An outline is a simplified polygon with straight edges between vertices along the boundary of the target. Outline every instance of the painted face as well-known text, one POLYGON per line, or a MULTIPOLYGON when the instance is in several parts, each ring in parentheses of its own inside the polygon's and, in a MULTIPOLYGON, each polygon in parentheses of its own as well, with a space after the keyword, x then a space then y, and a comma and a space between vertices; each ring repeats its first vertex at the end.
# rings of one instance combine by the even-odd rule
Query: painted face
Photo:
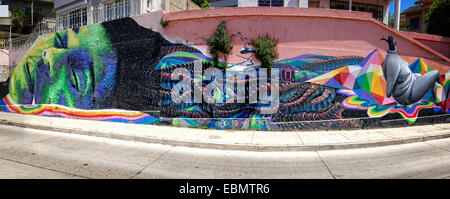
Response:
POLYGON ((66 30, 39 37, 15 69, 11 75, 9 87, 9 94, 14 101, 19 104, 58 104, 74 108, 89 109, 108 108, 115 85, 115 77, 117 65, 117 58, 110 41, 103 27, 99 24, 94 25, 86 26, 75 29, 66 30))

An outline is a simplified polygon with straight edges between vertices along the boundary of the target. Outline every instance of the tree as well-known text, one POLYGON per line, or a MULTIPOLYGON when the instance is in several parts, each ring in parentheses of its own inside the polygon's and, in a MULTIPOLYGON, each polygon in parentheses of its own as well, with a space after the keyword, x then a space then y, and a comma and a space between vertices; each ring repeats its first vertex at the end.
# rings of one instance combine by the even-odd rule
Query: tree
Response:
POLYGON ((263 68, 267 68, 268 76, 271 72, 271 69, 274 63, 274 60, 278 57, 278 53, 276 47, 278 43, 278 41, 274 39, 272 39, 268 34, 262 37, 261 36, 257 39, 253 39, 251 42, 254 47, 255 51, 255 57, 260 61, 262 69, 263 68))
POLYGON ((25 25, 26 20, 26 16, 22 9, 16 9, 11 13, 11 17, 13 20, 14 25, 16 28, 16 32, 21 33, 25 25))
POLYGON ((31 2, 31 3, 27 5, 26 10, 25 12, 23 8, 13 10, 11 13, 11 17, 13 20, 13 32, 19 33, 22 34, 29 34, 33 30, 33 26, 37 24, 44 16, 43 14, 39 13, 33 5, 32 6, 33 2, 31 2))
POLYGON ((209 8, 210 6, 207 0, 191 0, 200 7, 203 8, 209 8))
POLYGON ((430 34, 435 34, 450 37, 450 0, 435 0, 433 4, 425 15, 425 20, 427 24, 426 32, 430 34))
MULTIPOLYGON (((393 28, 394 28, 395 18, 393 14, 390 14, 389 17, 388 21, 388 25, 393 28)), ((409 30, 406 24, 402 23, 400 23, 400 25, 399 30, 404 31, 409 31, 409 30)))
POLYGON ((207 43, 210 48, 210 53, 213 58, 214 64, 217 68, 219 65, 219 58, 220 52, 223 56, 224 62, 222 66, 224 70, 227 66, 226 59, 226 55, 230 53, 232 46, 230 39, 227 34, 225 27, 225 21, 222 21, 218 26, 215 33, 213 34, 207 43))
POLYGON ((53 8, 51 13, 51 17, 56 17, 56 10, 57 9, 53 8))

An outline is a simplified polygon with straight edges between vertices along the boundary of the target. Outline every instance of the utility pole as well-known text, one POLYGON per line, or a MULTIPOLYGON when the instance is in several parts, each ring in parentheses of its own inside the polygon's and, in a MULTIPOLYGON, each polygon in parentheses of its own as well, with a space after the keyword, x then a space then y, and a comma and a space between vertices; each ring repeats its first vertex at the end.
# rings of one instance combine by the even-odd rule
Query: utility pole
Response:
POLYGON ((9 36, 9 40, 8 38, 9 44, 9 49, 12 50, 12 24, 10 27, 9 36))
POLYGON ((399 30, 400 18, 400 12, 401 0, 395 0, 395 15, 394 28, 397 30, 399 30))

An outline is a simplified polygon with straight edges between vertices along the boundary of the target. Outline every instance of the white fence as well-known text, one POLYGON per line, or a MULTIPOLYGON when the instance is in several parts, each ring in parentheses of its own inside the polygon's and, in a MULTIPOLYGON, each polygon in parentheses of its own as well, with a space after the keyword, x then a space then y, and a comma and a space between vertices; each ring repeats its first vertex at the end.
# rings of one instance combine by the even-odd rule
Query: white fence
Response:
POLYGON ((35 25, 31 34, 10 39, 4 39, 0 40, 0 49, 16 49, 32 45, 34 41, 38 36, 49 33, 82 26, 92 24, 138 15, 150 11, 155 11, 159 9, 165 10, 168 12, 172 12, 201 9, 190 0, 166 0, 163 5, 162 3, 160 8, 154 7, 148 8, 140 3, 140 1, 126 0, 119 0, 112 3, 108 3, 93 9, 82 8, 68 12, 60 13, 54 18, 45 18, 35 25))
POLYGON ((61 30, 78 27, 91 24, 100 23, 105 21, 109 21, 126 17, 137 15, 141 13, 140 5, 138 1, 125 0, 113 1, 115 2, 105 4, 94 9, 90 9, 84 8, 79 9, 68 12, 58 14, 56 19, 57 23, 57 30, 61 30))
POLYGON ((3 49, 7 49, 11 50, 14 49, 21 48, 24 46, 28 46, 32 45, 32 44, 38 36, 49 33, 54 32, 57 30, 56 23, 56 19, 54 18, 44 18, 36 24, 35 25, 33 29, 32 33, 23 36, 7 39, 1 39, 0 42, 0 48, 3 49))

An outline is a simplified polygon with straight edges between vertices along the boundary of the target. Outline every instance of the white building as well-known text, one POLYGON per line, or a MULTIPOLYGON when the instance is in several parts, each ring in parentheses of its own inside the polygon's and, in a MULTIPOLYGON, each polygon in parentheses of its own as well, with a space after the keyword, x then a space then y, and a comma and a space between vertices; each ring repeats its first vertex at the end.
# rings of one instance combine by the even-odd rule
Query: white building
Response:
POLYGON ((253 7, 260 6, 283 7, 294 7, 313 8, 336 9, 359 11, 372 13, 373 17, 386 24, 388 23, 389 17, 389 3, 394 0, 210 0, 211 7, 253 7))
POLYGON ((156 11, 163 10, 167 12, 200 9, 199 7, 190 0, 55 0, 54 7, 57 14, 58 27, 61 29, 71 28, 89 24, 112 20, 135 15, 156 11))
MULTIPOLYGON (((190 0, 55 0, 54 6, 57 14, 58 27, 64 29, 121 18, 129 16, 142 14, 148 12, 163 10, 166 12, 201 9, 190 0)), ((335 9, 359 11, 372 13, 374 18, 388 25, 389 15, 389 3, 394 0, 209 0, 211 8, 222 7, 255 7, 259 6, 282 7, 295 7, 312 8, 335 9)), ((396 18, 396 27, 398 27, 399 20, 400 8, 398 7, 395 14, 396 18)), ((400 5, 400 0, 395 0, 396 4, 400 5)))

